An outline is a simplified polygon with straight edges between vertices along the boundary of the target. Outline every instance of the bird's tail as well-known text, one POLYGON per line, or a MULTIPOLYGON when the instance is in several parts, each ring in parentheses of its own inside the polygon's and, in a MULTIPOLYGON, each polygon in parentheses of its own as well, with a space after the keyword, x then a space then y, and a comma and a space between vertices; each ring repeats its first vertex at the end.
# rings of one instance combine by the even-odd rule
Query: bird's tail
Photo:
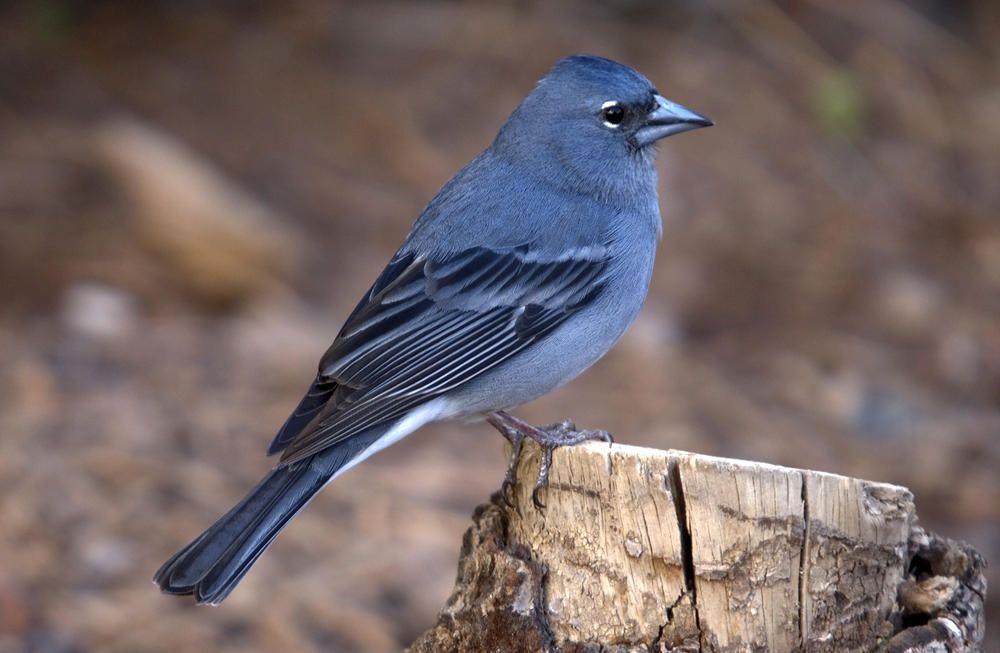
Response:
POLYGON ((173 594, 193 594, 199 604, 219 604, 227 597, 283 528, 325 485, 339 471, 344 471, 365 456, 365 450, 381 434, 377 431, 358 435, 310 458, 285 466, 276 467, 232 509, 198 537, 167 560, 155 574, 154 581, 163 592, 173 594))
POLYGON ((178 552, 163 564, 154 577, 154 581, 163 592, 174 594, 194 594, 198 603, 218 604, 225 599, 286 524, 325 484, 329 477, 314 470, 306 463, 293 467, 278 467, 271 471, 248 495, 201 535, 178 552))

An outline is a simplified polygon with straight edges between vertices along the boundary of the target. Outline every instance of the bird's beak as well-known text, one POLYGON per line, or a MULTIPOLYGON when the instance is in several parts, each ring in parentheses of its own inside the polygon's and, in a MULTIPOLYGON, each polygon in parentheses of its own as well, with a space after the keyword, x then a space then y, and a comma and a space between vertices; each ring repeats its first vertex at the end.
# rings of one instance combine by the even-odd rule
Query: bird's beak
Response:
POLYGON ((648 115, 644 124, 637 131, 635 135, 638 145, 642 147, 669 136, 683 132, 713 125, 713 121, 706 117, 668 100, 660 95, 655 95, 656 105, 648 115))

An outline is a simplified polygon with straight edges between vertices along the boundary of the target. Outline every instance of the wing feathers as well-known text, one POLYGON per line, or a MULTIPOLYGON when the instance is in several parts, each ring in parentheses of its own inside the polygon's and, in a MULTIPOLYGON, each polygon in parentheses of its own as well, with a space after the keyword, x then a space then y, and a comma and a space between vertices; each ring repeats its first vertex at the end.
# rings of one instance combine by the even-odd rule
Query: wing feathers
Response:
POLYGON ((283 450, 324 407, 338 386, 335 380, 318 376, 308 390, 306 394, 278 432, 268 449, 267 454, 272 455, 283 450))
POLYGON ((272 452, 283 450, 282 463, 292 463, 378 424, 401 418, 414 407, 443 394, 496 366, 546 335, 600 294, 607 265, 606 252, 603 247, 587 247, 547 259, 523 247, 501 250, 474 248, 438 259, 425 259, 408 253, 394 258, 350 317, 321 362, 321 374, 270 448, 272 452))

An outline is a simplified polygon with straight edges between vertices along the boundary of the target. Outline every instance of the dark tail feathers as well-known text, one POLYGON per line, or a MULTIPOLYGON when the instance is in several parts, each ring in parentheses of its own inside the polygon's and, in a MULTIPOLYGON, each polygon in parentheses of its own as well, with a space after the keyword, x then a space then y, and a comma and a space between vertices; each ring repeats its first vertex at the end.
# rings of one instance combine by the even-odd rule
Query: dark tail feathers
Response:
POLYGON ((251 567, 289 521, 316 495, 333 476, 354 462, 368 456, 370 446, 385 433, 387 425, 379 425, 349 438, 304 460, 274 468, 246 497, 201 535, 165 562, 154 576, 154 581, 163 592, 173 594, 193 594, 198 603, 219 604, 228 596, 251 567))
POLYGON ((167 560, 156 573, 154 581, 164 593, 193 594, 198 603, 217 604, 224 600, 283 528, 312 498, 325 484, 331 475, 310 465, 310 461, 304 461, 298 465, 275 468, 239 503, 200 536, 167 560))

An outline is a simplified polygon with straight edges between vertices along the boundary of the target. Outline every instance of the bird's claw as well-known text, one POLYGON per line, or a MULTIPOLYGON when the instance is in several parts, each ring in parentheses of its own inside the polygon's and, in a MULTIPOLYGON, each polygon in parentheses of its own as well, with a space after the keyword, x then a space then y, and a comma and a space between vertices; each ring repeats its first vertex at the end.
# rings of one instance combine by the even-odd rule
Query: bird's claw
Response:
POLYGON ((547 489, 552 461, 552 452, 560 446, 573 445, 589 440, 599 440, 612 444, 614 439, 606 430, 578 430, 575 424, 570 420, 535 427, 504 412, 498 412, 490 415, 487 420, 512 444, 512 452, 506 475, 500 490, 503 501, 509 507, 514 508, 513 496, 517 480, 517 470, 524 438, 529 437, 537 442, 541 450, 541 457, 538 476, 531 494, 532 502, 538 510, 545 509, 545 504, 541 499, 541 490, 547 489))
POLYGON ((560 446, 572 445, 591 440, 600 440, 613 445, 613 438, 607 430, 577 430, 576 426, 570 419, 559 423, 541 426, 538 430, 547 436, 543 439, 535 438, 541 449, 541 458, 538 477, 532 492, 532 503, 540 510, 546 507, 540 498, 540 491, 548 488, 553 451, 560 446))
POLYGON ((521 432, 514 429, 509 428, 505 431, 501 431, 511 444, 512 449, 510 458, 504 480, 501 486, 500 491, 503 502, 510 508, 514 508, 514 491, 517 481, 517 475, 519 460, 523 444, 524 436, 521 432))
POLYGON ((547 484, 543 485, 536 483, 531 495, 533 504, 539 511, 544 510, 546 506, 539 497, 539 493, 543 488, 547 489, 547 484))
POLYGON ((548 488, 549 476, 549 471, 551 467, 552 453, 556 446, 549 444, 540 444, 541 450, 541 456, 538 476, 531 495, 532 502, 537 509, 541 510, 546 507, 540 498, 540 491, 548 488))
POLYGON ((608 431, 604 430, 595 430, 591 431, 586 432, 594 435, 590 439, 596 440, 600 440, 610 445, 614 443, 614 439, 612 435, 608 431))

